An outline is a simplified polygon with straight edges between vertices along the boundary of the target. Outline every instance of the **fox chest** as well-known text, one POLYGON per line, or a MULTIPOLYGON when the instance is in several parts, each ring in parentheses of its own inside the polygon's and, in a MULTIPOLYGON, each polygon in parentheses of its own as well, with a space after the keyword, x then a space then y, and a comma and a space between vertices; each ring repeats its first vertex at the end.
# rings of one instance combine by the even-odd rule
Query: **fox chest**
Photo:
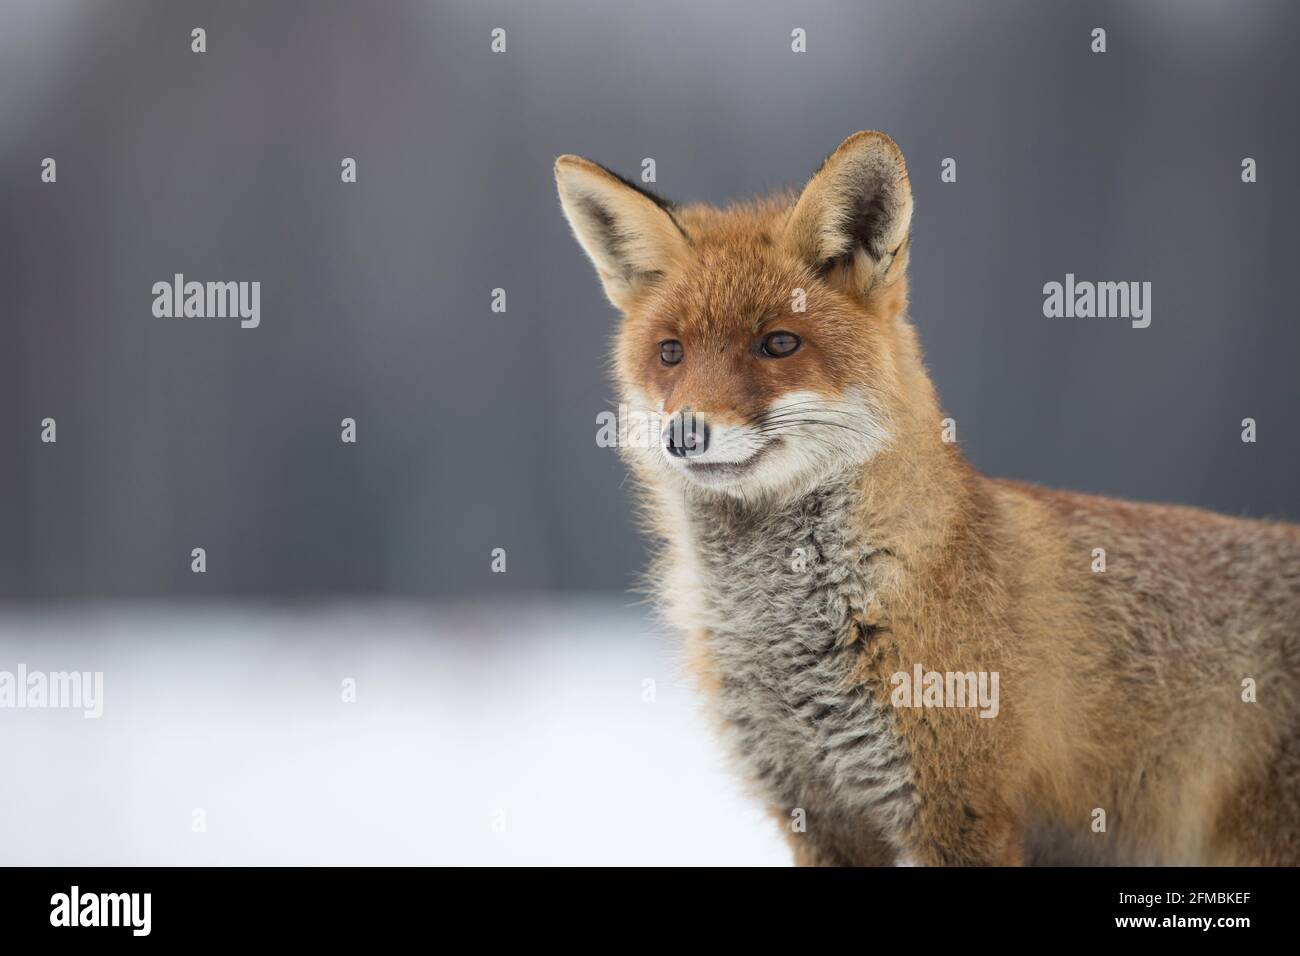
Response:
POLYGON ((867 817, 887 833, 907 824, 915 799, 907 753, 893 726, 892 715, 877 705, 869 689, 851 678, 861 652, 852 629, 873 596, 870 549, 853 540, 846 496, 832 492, 813 495, 781 510, 751 513, 732 506, 697 509, 690 519, 698 591, 693 602, 702 627, 708 631, 707 651, 719 685, 715 704, 742 768, 770 801, 785 809, 867 817))

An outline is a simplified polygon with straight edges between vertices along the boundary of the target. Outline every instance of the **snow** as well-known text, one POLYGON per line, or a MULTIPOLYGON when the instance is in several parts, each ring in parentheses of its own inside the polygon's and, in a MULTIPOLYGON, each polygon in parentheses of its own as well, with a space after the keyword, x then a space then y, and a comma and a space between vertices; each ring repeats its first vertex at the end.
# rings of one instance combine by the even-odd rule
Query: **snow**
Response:
POLYGON ((0 863, 38 865, 346 865, 433 864, 786 865, 790 858, 777 826, 729 773, 719 741, 676 662, 675 645, 641 609, 596 597, 449 604, 355 603, 252 605, 120 604, 0 609, 0 671, 103 671, 103 717, 87 720, 78 709, 0 709, 0 863), (347 679, 355 680, 356 702, 342 700, 347 679))

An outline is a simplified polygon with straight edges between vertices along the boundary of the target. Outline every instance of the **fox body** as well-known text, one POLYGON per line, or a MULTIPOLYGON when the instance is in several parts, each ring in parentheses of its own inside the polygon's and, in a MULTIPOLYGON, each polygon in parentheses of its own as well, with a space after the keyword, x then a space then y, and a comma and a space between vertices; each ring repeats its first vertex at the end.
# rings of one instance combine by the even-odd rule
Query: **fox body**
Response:
POLYGON ((907 265, 912 198, 902 154, 889 136, 865 131, 847 139, 799 191, 729 208, 670 205, 579 156, 560 157, 555 171, 563 210, 623 320, 615 343, 615 373, 624 403, 663 422, 663 443, 625 450, 660 550, 651 580, 668 618, 684 633, 688 662, 744 776, 787 833, 796 862, 807 864, 1015 865, 1023 863, 1300 864, 1300 527, 1046 490, 978 475, 944 436, 943 419, 907 310, 907 265), (997 706, 981 709, 951 700, 952 675, 995 679, 997 706), (922 695, 908 678, 922 672, 940 676, 922 695))

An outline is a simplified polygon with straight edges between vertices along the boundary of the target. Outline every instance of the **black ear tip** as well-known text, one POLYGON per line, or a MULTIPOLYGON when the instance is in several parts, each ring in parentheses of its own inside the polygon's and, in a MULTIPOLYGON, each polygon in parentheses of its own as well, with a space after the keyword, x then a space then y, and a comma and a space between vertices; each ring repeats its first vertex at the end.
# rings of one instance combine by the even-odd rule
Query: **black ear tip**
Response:
POLYGON ((654 193, 642 185, 623 176, 601 164, 574 154, 563 154, 555 160, 554 169, 557 180, 561 181, 568 172, 598 172, 639 194, 661 209, 671 214, 676 209, 676 204, 654 193))
POLYGON ((592 164, 617 181, 648 199, 660 208, 671 213, 675 207, 674 203, 656 194, 642 185, 635 182, 600 164, 592 162, 592 164))

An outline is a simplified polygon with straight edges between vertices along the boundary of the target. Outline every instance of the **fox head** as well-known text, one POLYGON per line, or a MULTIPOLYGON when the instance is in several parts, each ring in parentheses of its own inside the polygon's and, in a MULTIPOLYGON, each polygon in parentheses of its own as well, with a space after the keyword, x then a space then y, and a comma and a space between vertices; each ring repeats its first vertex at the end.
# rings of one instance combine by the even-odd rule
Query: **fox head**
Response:
POLYGON ((880 132, 858 132, 827 158, 798 195, 792 193, 722 209, 670 204, 581 156, 560 156, 555 167, 560 201, 574 234, 593 263, 609 299, 624 315, 615 344, 615 375, 628 410, 657 420, 658 440, 630 453, 649 472, 714 493, 744 498, 789 494, 870 460, 897 439, 895 426, 908 410, 905 398, 915 344, 906 313, 906 269, 912 197, 902 153, 892 139, 880 132))

